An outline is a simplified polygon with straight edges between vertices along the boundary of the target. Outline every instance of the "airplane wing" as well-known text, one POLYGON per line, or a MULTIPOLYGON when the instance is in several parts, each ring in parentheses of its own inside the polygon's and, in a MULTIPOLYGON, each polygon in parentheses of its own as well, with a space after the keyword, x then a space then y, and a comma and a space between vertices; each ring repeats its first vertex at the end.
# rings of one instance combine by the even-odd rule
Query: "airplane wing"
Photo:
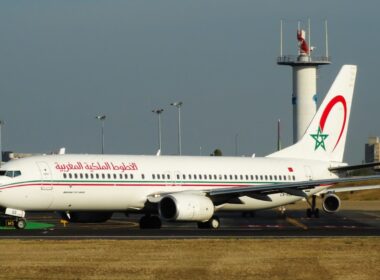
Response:
POLYGON ((377 176, 365 176, 345 178, 326 179, 320 180, 315 180, 278 184, 272 184, 256 186, 216 189, 205 191, 206 195, 210 197, 215 204, 218 205, 225 203, 238 203, 238 198, 242 196, 246 196, 265 201, 271 201, 270 194, 279 193, 285 193, 306 198, 308 197, 306 190, 321 186, 329 187, 324 192, 332 191, 339 192, 336 188, 332 189, 331 186, 335 186, 339 183, 351 183, 366 182, 367 186, 346 187, 347 191, 363 189, 372 185, 372 189, 380 188, 380 176, 376 175, 377 176))
POLYGON ((360 185, 362 186, 358 186, 340 187, 335 187, 326 189, 321 192, 320 193, 320 194, 329 193, 349 192, 355 191, 370 190, 376 189, 380 189, 380 185, 360 185))
MULTIPOLYGON (((234 203, 241 204, 239 197, 246 196, 265 201, 271 201, 270 194, 280 193, 284 193, 305 198, 309 197, 306 190, 322 186, 328 187, 318 194, 322 194, 330 192, 337 192, 370 189, 368 188, 375 189, 380 188, 380 175, 376 175, 374 176, 365 176, 344 178, 340 178, 317 180, 301 181, 289 183, 284 183, 261 185, 227 188, 204 190, 199 191, 195 190, 179 191, 188 193, 201 194, 208 196, 213 202, 216 205, 227 203, 234 203), (335 188, 339 184, 361 183, 365 182, 365 186, 359 186, 335 188)), ((166 195, 173 194, 173 192, 160 192, 158 193, 152 193, 147 197, 149 202, 154 203, 158 203, 166 195)))

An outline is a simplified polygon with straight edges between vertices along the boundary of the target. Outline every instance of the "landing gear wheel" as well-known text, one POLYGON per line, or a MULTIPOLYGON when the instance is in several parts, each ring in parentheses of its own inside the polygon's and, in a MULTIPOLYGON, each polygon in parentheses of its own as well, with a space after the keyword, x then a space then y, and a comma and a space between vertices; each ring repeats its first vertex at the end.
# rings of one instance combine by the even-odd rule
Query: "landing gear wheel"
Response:
POLYGON ((150 216, 146 215, 141 218, 139 223, 140 227, 140 229, 160 229, 162 224, 160 218, 157 216, 150 216))
POLYGON ((319 218, 319 210, 317 207, 314 212, 314 216, 315 218, 319 218))
POLYGON ((205 222, 198 222, 197 224, 199 229, 218 229, 220 226, 220 221, 218 217, 214 216, 211 219, 205 222))
POLYGON ((319 218, 320 216, 319 212, 320 214, 319 208, 315 208, 314 212, 311 208, 308 208, 306 211, 306 215, 309 219, 310 218, 314 216, 315 218, 319 218))
POLYGON ((316 195, 312 195, 312 199, 311 204, 309 200, 307 200, 308 204, 312 207, 310 208, 308 208, 306 212, 307 217, 310 218, 313 216, 316 218, 319 218, 319 210, 320 209, 316 208, 316 195))
POLYGON ((312 209, 310 208, 309 207, 306 211, 306 216, 309 218, 313 217, 312 216, 312 209))
POLYGON ((209 227, 209 228, 214 229, 218 229, 220 226, 220 221, 218 217, 215 216, 213 217, 208 221, 209 227))
POLYGON ((19 219, 15 221, 14 224, 15 228, 18 229, 25 229, 26 225, 26 220, 24 219, 19 219))

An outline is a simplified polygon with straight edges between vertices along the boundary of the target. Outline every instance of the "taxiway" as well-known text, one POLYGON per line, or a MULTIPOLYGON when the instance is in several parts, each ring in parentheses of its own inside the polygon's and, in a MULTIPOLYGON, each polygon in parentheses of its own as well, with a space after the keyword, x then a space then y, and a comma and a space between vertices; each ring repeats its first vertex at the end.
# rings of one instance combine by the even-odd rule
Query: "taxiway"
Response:
POLYGON ((336 214, 326 214, 322 213, 320 218, 306 218, 304 207, 296 206, 288 207, 286 216, 282 217, 277 210, 272 210, 257 212, 254 217, 247 215, 243 218, 241 213, 223 213, 219 215, 221 222, 221 228, 217 230, 198 229, 195 223, 163 223, 163 227, 159 230, 139 230, 138 221, 141 215, 131 215, 127 217, 121 214, 115 214, 110 220, 105 223, 90 224, 76 223, 62 224, 58 216, 53 213, 31 213, 28 217, 30 221, 42 222, 51 225, 39 229, 17 230, 10 228, 0 230, 0 239, 175 239, 218 238, 281 238, 304 237, 325 237, 380 236, 380 202, 364 202, 348 203, 344 209, 336 214))

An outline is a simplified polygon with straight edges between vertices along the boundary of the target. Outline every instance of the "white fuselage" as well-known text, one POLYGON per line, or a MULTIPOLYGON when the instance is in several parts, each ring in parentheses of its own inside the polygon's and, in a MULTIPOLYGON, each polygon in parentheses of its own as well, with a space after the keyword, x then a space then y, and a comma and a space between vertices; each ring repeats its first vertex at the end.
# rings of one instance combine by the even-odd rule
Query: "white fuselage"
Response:
MULTIPOLYGON (((134 211, 143 210, 149 196, 166 193, 208 190, 216 188, 229 188, 320 179, 336 178, 336 176, 328 171, 329 162, 289 159, 226 157, 129 156, 115 155, 47 155, 16 160, 3 165, 1 169, 3 173, 0 177, 0 207, 18 209, 28 211, 34 210, 45 211, 134 211), (4 171, 9 171, 12 176, 4 176, 4 171)), ((294 202, 302 197, 281 193, 270 195, 272 201, 265 201, 243 196, 240 204, 225 204, 218 206, 215 210, 252 210, 272 208, 294 202)), ((308 196, 321 191, 324 186, 304 191, 308 196)))

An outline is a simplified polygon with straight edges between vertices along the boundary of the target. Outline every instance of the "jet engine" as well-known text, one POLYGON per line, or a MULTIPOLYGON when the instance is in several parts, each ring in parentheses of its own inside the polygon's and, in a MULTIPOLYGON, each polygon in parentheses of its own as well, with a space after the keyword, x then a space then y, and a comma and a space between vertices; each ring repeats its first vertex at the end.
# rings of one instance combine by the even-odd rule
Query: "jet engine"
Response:
POLYGON ((338 196, 334 194, 330 194, 326 195, 323 201, 322 206, 323 210, 328 213, 333 213, 338 211, 340 207, 341 202, 338 196))
POLYGON ((61 213, 62 218, 74 223, 101 223, 105 222, 110 219, 113 213, 111 212, 61 212, 60 215, 61 213))
POLYGON ((180 193, 173 194, 167 195, 161 199, 158 208, 160 217, 167 220, 178 221, 197 221, 202 222, 207 221, 213 216, 214 212, 214 205, 210 198, 201 195, 180 193))

